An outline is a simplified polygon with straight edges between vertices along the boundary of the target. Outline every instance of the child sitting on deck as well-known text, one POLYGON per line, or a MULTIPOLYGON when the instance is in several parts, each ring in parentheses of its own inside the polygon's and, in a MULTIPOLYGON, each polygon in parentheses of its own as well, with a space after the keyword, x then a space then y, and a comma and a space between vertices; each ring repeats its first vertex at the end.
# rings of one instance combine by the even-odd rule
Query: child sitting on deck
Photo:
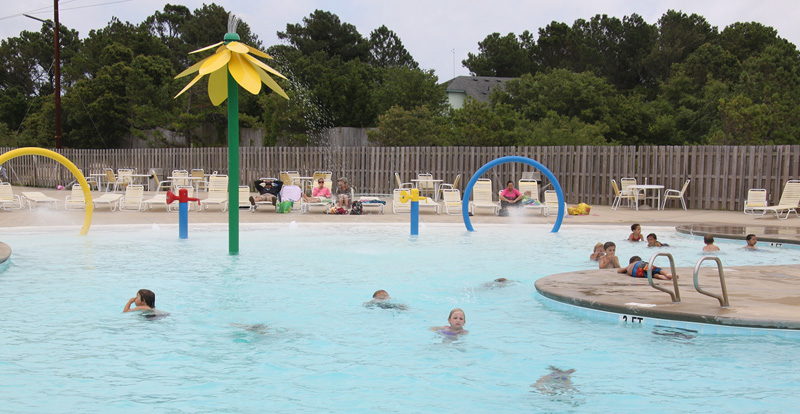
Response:
MULTIPOLYGON (((647 262, 642 261, 639 256, 632 256, 629 261, 629 265, 625 268, 618 269, 618 273, 628 274, 632 277, 641 278, 647 277, 647 272, 651 265, 647 262)), ((672 275, 663 271, 661 268, 653 266, 652 269, 652 277, 657 279, 666 280, 672 280, 672 275)))

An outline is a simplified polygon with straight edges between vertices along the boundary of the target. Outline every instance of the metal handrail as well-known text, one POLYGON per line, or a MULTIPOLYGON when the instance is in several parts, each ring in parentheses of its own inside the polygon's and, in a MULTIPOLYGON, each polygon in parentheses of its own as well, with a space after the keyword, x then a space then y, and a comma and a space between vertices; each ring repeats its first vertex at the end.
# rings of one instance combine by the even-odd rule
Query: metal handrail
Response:
POLYGON ((696 264, 694 270, 693 280, 695 289, 700 293, 717 299, 720 303, 720 307, 726 308, 730 306, 725 282, 723 266, 720 259, 715 256, 705 256, 700 258, 696 264), (701 263, 707 260, 712 260, 716 262, 718 270, 722 292, 721 296, 702 290, 699 285, 699 274, 701 263))
POLYGON ((675 264, 673 256, 669 253, 665 252, 660 252, 651 256, 649 263, 647 274, 648 281, 651 287, 669 294, 674 304, 681 302, 678 284, 678 276, 676 272, 675 264), (664 288, 654 284, 652 276, 652 273, 654 265, 654 260, 660 256, 665 256, 669 259, 672 276, 674 291, 664 288))

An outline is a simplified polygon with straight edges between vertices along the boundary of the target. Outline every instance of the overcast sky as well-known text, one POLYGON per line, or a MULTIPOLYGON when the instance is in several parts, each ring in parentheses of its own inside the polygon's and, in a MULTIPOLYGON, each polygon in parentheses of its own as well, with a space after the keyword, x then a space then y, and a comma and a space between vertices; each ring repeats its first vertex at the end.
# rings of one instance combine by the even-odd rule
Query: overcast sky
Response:
MULTIPOLYGON (((251 27, 266 46, 278 43, 276 32, 285 29, 287 23, 298 23, 316 9, 329 11, 339 16, 342 21, 355 25, 359 32, 367 38, 374 28, 384 25, 397 33, 408 50, 424 69, 433 69, 442 81, 469 73, 460 63, 470 52, 477 53, 477 43, 493 32, 518 34, 525 30, 535 31, 553 21, 571 23, 577 19, 602 14, 619 17, 636 13, 652 24, 669 8, 702 15, 713 25, 721 29, 734 22, 756 21, 776 29, 779 35, 797 45, 800 41, 800 9, 798 0, 600 0, 588 1, 566 0, 502 0, 486 1, 464 0, 409 0, 393 1, 371 0, 291 0, 287 1, 225 0, 216 2, 242 17, 251 27)), ((84 38, 90 29, 103 28, 113 16, 136 24, 163 7, 164 0, 60 0, 60 19, 62 24, 79 31, 84 38)), ((26 13, 51 20, 53 0, 34 0, 15 2, 3 0, 0 6, 0 37, 5 38, 18 35, 22 30, 39 30, 40 23, 17 14, 26 13)), ((193 10, 205 3, 200 0, 172 0, 172 4, 182 4, 193 10)))

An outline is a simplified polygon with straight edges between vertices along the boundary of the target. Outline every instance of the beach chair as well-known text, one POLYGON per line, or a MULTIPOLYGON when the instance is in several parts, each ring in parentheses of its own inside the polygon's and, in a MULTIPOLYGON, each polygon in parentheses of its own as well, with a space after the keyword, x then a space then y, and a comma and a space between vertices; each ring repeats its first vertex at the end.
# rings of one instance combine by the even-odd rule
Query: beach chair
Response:
POLYGON ((109 192, 113 185, 113 191, 116 192, 117 188, 123 182, 119 178, 114 172, 112 168, 104 168, 103 172, 105 173, 106 185, 106 192, 109 192))
POLYGON ((743 212, 748 215, 762 215, 766 214, 766 210, 762 210, 759 212, 755 212, 752 208, 763 208, 768 206, 767 197, 767 193, 766 189, 749 189, 748 192, 747 199, 745 200, 743 212))
POLYGON ((56 207, 59 200, 48 196, 40 192, 22 192, 22 195, 31 211, 35 207, 36 207, 40 204, 49 204, 51 208, 56 207))
MULTIPOLYGON (((180 190, 185 189, 187 192, 187 197, 192 198, 194 197, 194 187, 190 184, 186 185, 177 185, 174 192, 175 196, 179 194, 180 190)), ((167 211, 178 211, 180 203, 176 201, 174 201, 167 205, 167 211)), ((200 205, 193 201, 191 201, 187 203, 188 205, 188 211, 192 211, 194 205, 197 210, 200 210, 200 205)))
POLYGON ((157 185, 155 191, 157 192, 162 190, 166 191, 172 188, 172 180, 160 180, 160 177, 154 169, 150 169, 150 174, 153 180, 157 185))
MULTIPOLYGON (((626 195, 631 195, 635 201, 637 197, 636 190, 629 188, 632 186, 637 185, 637 180, 634 178, 621 178, 620 183, 620 190, 621 194, 626 195)), ((643 190, 638 190, 638 197, 642 197, 645 195, 643 190)))
POLYGON ((23 207, 22 200, 20 196, 13 193, 13 188, 10 183, 6 182, 0 182, 0 208, 5 210, 14 209, 20 209, 23 207))
POLYGON ((433 181, 433 176, 429 173, 421 173, 417 175, 417 187, 419 190, 421 196, 434 196, 435 185, 433 181))
POLYGON ((757 207, 753 207, 751 208, 754 213, 759 212, 764 212, 761 214, 765 214, 768 212, 774 212, 778 218, 788 219, 789 215, 793 212, 798 215, 797 209, 800 202, 800 180, 790 180, 785 183, 784 189, 778 204, 773 206, 757 207), (787 213, 784 217, 780 217, 783 212, 787 213))
MULTIPOLYGON (((221 211, 227 211, 228 197, 228 191, 226 187, 218 186, 210 186, 208 190, 208 197, 200 202, 203 210, 208 210, 209 206, 216 205, 220 207, 221 211)), ((249 195, 249 187, 248 189, 248 197, 249 195)))
POLYGON ((534 179, 520 179, 518 182, 518 189, 523 195, 527 192, 531 193, 530 194, 530 198, 535 202, 523 206, 524 211, 535 211, 543 215, 544 214, 545 206, 540 202, 539 197, 539 193, 538 182, 534 179))
MULTIPOLYGON (((242 208, 247 207, 251 212, 255 211, 256 206, 251 204, 249 200, 250 196, 250 190, 249 186, 244 185, 240 185, 238 188, 238 202, 237 207, 242 208)), ((231 208, 229 201, 228 207, 231 208)), ((265 203, 264 201, 260 203, 265 203)))
POLYGON ((409 183, 403 182, 402 181, 399 175, 399 173, 395 172, 394 174, 397 187, 397 188, 402 189, 406 189, 411 188, 413 187, 413 183, 409 183))
POLYGON ((362 213, 365 214, 375 211, 380 214, 384 213, 385 202, 381 201, 379 197, 369 196, 361 196, 357 201, 361 203, 362 213))
POLYGON ((451 215, 454 214, 460 214, 462 209, 462 202, 460 190, 456 189, 442 189, 442 197, 443 201, 442 204, 444 208, 445 214, 451 215))
POLYGON ((119 207, 119 202, 123 195, 121 194, 106 193, 97 198, 93 198, 93 204, 95 209, 102 207, 108 207, 112 211, 119 207))
POLYGON ((547 216, 554 213, 558 211, 559 206, 557 194, 555 190, 546 190, 544 193, 544 215, 547 216))
POLYGON ((80 184, 72 184, 70 195, 67 195, 64 201, 64 208, 68 210, 69 209, 84 209, 86 205, 84 194, 80 184))
POLYGON ((280 171, 279 173, 279 177, 280 181, 282 181, 284 185, 293 185, 293 180, 296 178, 300 177, 300 175, 298 171, 280 171))
POLYGON ((459 189, 461 180, 461 174, 458 174, 455 178, 452 184, 446 183, 442 183, 438 186, 441 192, 443 197, 443 190, 448 189, 459 189))
POLYGON ((157 193, 152 197, 143 201, 142 203, 143 207, 143 211, 147 211, 156 206, 160 206, 167 210, 168 210, 168 206, 166 202, 166 192, 162 193, 157 193))
POLYGON ((623 199, 628 200, 628 205, 632 207, 631 201, 636 199, 635 195, 628 193, 623 193, 618 186, 616 181, 613 179, 611 179, 611 184, 615 197, 613 201, 611 206, 613 210, 617 210, 623 199))
POLYGON ((192 183, 198 192, 203 188, 203 190, 208 191, 209 182, 206 179, 205 174, 203 169, 192 169, 189 176, 193 178, 192 183))
POLYGON ((129 184, 126 188, 124 196, 120 200, 118 208, 120 211, 129 210, 141 211, 143 206, 142 206, 144 194, 144 186, 137 184, 129 184))
POLYGON ((482 178, 477 180, 473 188, 472 200, 469 205, 469 209, 470 213, 475 214, 475 208, 492 208, 493 214, 497 215, 500 208, 500 204, 492 200, 493 194, 492 187, 492 183, 490 179, 482 178))
POLYGON ((668 200, 680 200, 682 206, 684 210, 687 210, 684 195, 690 183, 691 179, 687 179, 682 186, 681 190, 669 189, 665 191, 663 200, 661 208, 663 210, 668 200))
MULTIPOLYGON (((401 203, 401 195, 403 191, 409 192, 411 189, 394 189, 393 193, 392 210, 394 214, 411 212, 410 211, 411 202, 401 203)), ((421 212, 424 209, 432 209, 438 215, 440 211, 440 204, 435 202, 431 198, 427 197, 426 198, 418 202, 419 207, 421 212)))
POLYGON ((191 179, 189 179, 189 172, 185 170, 173 170, 172 173, 171 178, 173 190, 177 195, 177 188, 179 187, 191 186, 191 179))

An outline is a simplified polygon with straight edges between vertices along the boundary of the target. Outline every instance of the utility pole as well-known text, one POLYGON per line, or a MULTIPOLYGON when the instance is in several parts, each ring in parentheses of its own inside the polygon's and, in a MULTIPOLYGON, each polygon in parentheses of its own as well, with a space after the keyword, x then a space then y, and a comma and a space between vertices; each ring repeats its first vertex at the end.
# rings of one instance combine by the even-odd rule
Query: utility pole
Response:
POLYGON ((62 113, 61 106, 61 86, 60 63, 60 30, 58 8, 58 0, 54 0, 54 21, 41 19, 24 13, 23 16, 42 22, 51 26, 54 32, 54 93, 55 115, 55 142, 57 150, 62 148, 62 122, 61 117, 62 113))
POLYGON ((60 54, 60 34, 59 13, 58 4, 59 0, 54 0, 54 21, 55 25, 54 30, 54 43, 55 65, 55 89, 54 93, 55 97, 55 133, 56 149, 62 149, 62 131, 61 108, 61 95, 60 54))

